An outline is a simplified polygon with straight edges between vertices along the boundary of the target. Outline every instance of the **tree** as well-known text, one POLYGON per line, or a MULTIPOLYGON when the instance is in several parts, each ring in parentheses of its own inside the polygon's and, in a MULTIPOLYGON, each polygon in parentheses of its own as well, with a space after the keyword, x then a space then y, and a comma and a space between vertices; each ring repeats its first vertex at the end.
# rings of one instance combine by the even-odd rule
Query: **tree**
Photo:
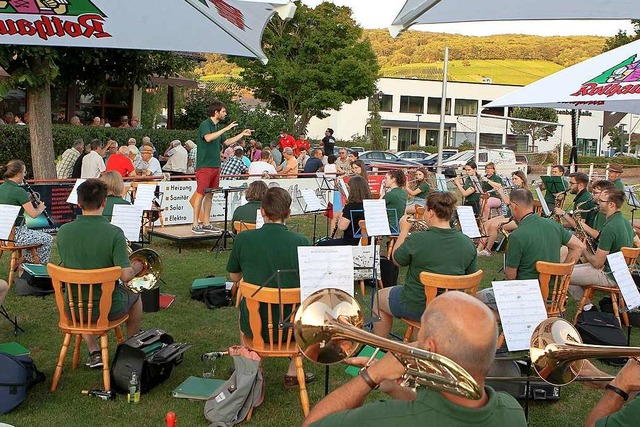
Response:
MULTIPOLYGON (((518 135, 528 135, 531 140, 531 144, 534 148, 536 141, 547 141, 550 136, 554 134, 557 126, 553 125, 542 125, 539 123, 535 123, 520 121, 511 121, 511 132, 518 135)), ((540 121, 557 123, 558 119, 556 110, 552 108, 528 108, 517 107, 512 110, 510 117, 535 121, 540 121)))
POLYGON ((610 141, 609 146, 612 148, 616 149, 616 152, 621 153, 625 152, 625 146, 627 142, 627 136, 624 130, 624 126, 620 125, 621 126, 615 126, 611 128, 608 133, 610 137, 610 141))
POLYGON ((640 39, 640 20, 631 20, 633 25, 635 34, 628 35, 626 31, 620 30, 618 32, 615 36, 607 39, 605 43, 605 47, 603 48, 603 52, 611 50, 629 43, 636 40, 640 39))
POLYGON ((0 64, 11 76, 2 82, 0 93, 17 87, 26 89, 30 122, 29 126, 33 171, 35 179, 50 179, 56 177, 53 145, 51 133, 51 85, 57 84, 63 87, 70 84, 76 84, 99 91, 109 86, 118 86, 130 88, 136 85, 143 87, 148 84, 153 74, 166 76, 193 66, 193 61, 177 54, 161 52, 113 49, 71 48, 56 48, 32 46, 1 45, 0 50, 0 64))
POLYGON ((386 149, 384 137, 382 129, 382 121, 379 113, 380 109, 380 99, 383 93, 379 93, 374 95, 370 98, 371 102, 371 112, 368 120, 369 132, 369 136, 373 150, 384 150, 386 149))
POLYGON ((343 104, 367 97, 374 93, 379 70, 376 57, 368 40, 362 40, 362 30, 351 17, 351 9, 324 2, 312 9, 298 2, 295 16, 290 21, 283 21, 276 17, 268 24, 263 36, 263 49, 270 62, 264 65, 255 60, 237 57, 230 59, 242 68, 240 84, 253 90, 256 97, 267 102, 271 110, 286 113, 289 130, 294 134, 304 131, 312 117, 325 118, 329 109, 339 110, 343 104))

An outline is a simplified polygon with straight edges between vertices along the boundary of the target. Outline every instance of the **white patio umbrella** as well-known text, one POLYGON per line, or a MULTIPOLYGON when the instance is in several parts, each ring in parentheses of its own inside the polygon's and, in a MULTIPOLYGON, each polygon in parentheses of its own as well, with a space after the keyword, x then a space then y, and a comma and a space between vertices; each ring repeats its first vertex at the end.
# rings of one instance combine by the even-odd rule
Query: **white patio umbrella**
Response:
POLYGON ((283 19, 292 18, 296 6, 288 0, 177 0, 169 1, 147 0, 52 0, 46 3, 33 0, 6 0, 0 8, 0 43, 5 44, 113 48, 195 52, 207 52, 258 58, 266 64, 267 59, 261 48, 261 40, 264 29, 275 12, 283 19))
POLYGON ((619 0, 614 2, 598 0, 503 0, 408 0, 388 29, 393 37, 414 24, 426 24, 489 21, 548 20, 587 20, 594 19, 601 20, 634 19, 640 18, 640 2, 636 0, 619 0))
POLYGON ((638 40, 579 63, 526 86, 489 103, 485 107, 502 107, 506 106, 523 107, 546 107, 562 109, 575 109, 596 110, 640 114, 640 40, 638 40))

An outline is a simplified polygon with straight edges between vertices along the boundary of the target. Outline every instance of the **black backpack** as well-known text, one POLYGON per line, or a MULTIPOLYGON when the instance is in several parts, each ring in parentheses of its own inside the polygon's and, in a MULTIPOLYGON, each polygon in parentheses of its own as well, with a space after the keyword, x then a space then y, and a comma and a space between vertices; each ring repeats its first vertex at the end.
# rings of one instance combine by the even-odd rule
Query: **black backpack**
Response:
MULTIPOLYGON (((616 317, 613 314, 591 310, 589 311, 583 311, 577 318, 576 328, 585 344, 590 344, 610 346, 627 346, 627 340, 616 317)), ((626 362, 628 358, 598 358, 602 361, 613 366, 623 366, 626 362)))
POLYGON ((30 356, 14 356, 0 351, 0 414, 8 413, 25 400, 27 395, 27 389, 33 385, 44 381, 45 377, 44 373, 40 372, 33 361, 30 356))

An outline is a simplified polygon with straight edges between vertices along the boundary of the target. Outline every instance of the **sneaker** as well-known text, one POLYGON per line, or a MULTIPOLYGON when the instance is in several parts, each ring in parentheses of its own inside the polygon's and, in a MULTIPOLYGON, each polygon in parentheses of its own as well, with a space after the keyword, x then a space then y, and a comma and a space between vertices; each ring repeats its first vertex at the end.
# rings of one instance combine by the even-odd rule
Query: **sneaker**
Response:
POLYGON ((193 226, 191 230, 193 234, 205 234, 205 230, 204 230, 203 226, 199 225, 195 226, 193 226))
POLYGON ((215 227, 210 224, 206 224, 208 225, 202 225, 201 227, 203 231, 208 232, 215 233, 223 231, 215 227))
POLYGON ((486 249, 478 252, 478 256, 490 257, 492 254, 488 251, 486 249))
POLYGON ((87 360, 86 365, 90 368, 99 368, 103 367, 103 363, 100 351, 96 351, 92 353, 91 352, 87 360))

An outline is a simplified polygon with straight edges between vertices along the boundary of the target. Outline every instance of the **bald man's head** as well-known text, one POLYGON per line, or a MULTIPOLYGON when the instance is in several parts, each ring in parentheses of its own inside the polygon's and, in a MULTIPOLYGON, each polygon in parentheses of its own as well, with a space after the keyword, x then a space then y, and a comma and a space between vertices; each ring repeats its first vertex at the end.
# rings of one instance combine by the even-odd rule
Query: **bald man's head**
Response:
POLYGON ((453 360, 466 370, 477 379, 484 379, 494 359, 497 339, 497 327, 495 317, 489 308, 475 297, 458 291, 449 291, 433 299, 428 305, 421 319, 422 326, 418 338, 420 347, 435 351, 439 354, 453 360), (429 348, 431 344, 436 348, 429 348))

